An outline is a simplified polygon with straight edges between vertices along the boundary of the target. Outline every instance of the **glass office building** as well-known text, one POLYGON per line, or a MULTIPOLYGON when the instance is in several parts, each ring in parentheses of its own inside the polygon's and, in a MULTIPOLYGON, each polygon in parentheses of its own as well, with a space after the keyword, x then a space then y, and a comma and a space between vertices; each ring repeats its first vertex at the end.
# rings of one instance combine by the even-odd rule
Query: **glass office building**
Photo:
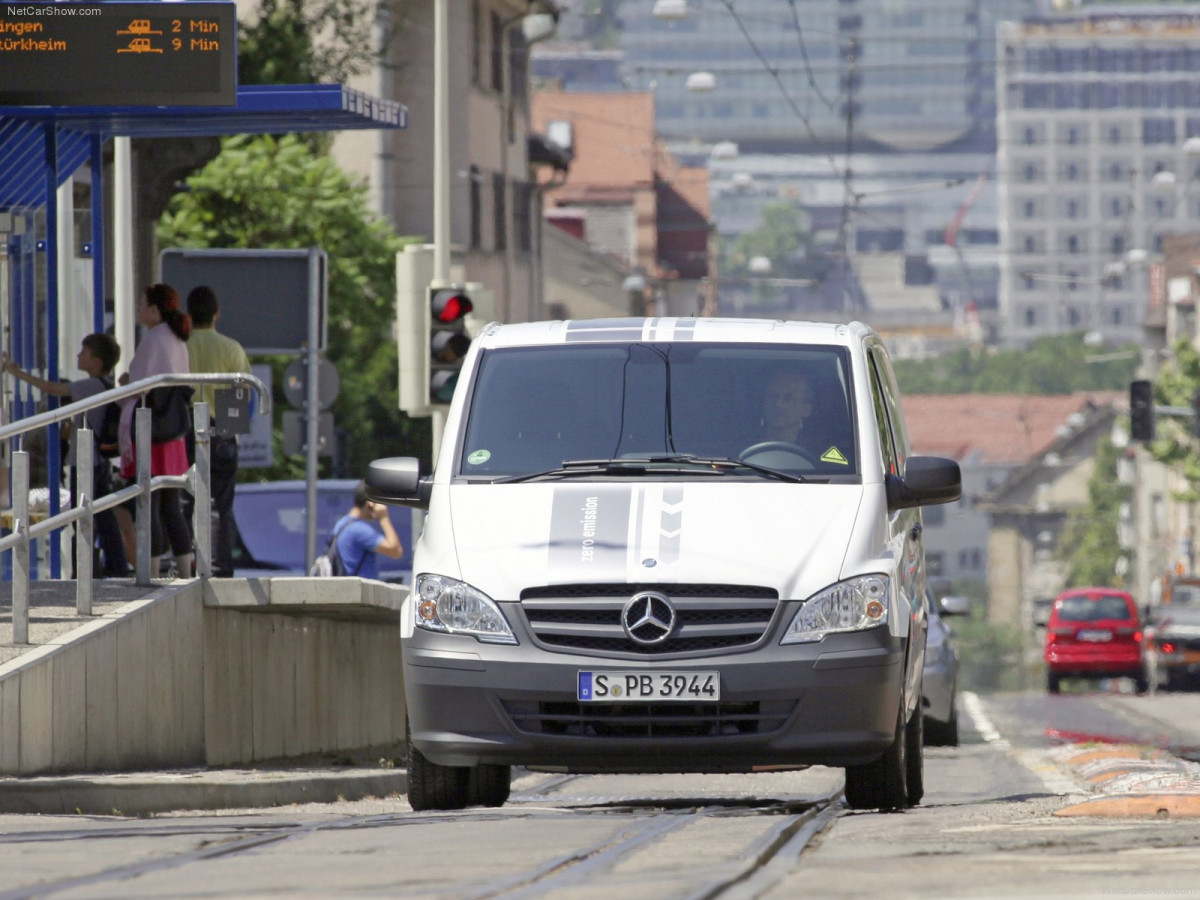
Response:
POLYGON ((920 150, 986 151, 994 148, 996 22, 1035 12, 1035 0, 797 0, 742 0, 730 6, 719 0, 690 0, 686 18, 668 22, 654 17, 653 2, 622 2, 619 47, 624 52, 623 75, 628 88, 656 91, 658 131, 667 138, 702 141, 736 140, 750 152, 798 152, 851 147, 853 151, 920 150), (712 91, 689 90, 688 79, 699 71, 713 74, 712 91))

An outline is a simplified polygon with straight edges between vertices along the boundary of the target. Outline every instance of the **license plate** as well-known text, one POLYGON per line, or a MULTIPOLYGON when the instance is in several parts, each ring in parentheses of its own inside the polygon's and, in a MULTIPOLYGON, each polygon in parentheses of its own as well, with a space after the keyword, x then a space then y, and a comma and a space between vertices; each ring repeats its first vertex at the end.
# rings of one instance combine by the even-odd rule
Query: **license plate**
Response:
POLYGON ((579 671, 577 682, 577 699, 582 702, 618 702, 695 701, 714 702, 720 700, 720 674, 714 671, 696 672, 594 671, 579 671))
POLYGON ((1107 630, 1080 630, 1077 635, 1077 640, 1088 642, 1104 642, 1111 641, 1112 637, 1112 632, 1107 630))

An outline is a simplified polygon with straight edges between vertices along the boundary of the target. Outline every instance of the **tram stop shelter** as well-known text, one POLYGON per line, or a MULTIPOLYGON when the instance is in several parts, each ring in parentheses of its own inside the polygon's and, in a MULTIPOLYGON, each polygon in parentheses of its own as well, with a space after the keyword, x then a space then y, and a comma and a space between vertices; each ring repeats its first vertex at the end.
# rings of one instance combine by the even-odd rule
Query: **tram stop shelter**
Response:
MULTIPOLYGON (((407 128, 407 109, 400 102, 384 100, 339 84, 237 86, 235 106, 138 107, 52 106, 0 107, 0 237, 5 251, 0 257, 0 324, 7 333, 3 348, 23 366, 44 358, 47 380, 59 379, 62 266, 74 263, 60 258, 60 230, 75 228, 71 191, 59 191, 86 169, 91 185, 90 240, 79 248, 90 258, 93 331, 105 330, 106 239, 103 153, 106 142, 114 138, 163 138, 407 128)), ((61 482, 61 463, 57 453, 47 457, 47 484, 61 482)), ((49 560, 52 578, 61 577, 57 543, 53 541, 49 560)), ((31 399, 13 404, 12 419, 33 413, 31 399)), ((58 493, 50 491, 50 515, 59 513, 58 493)), ((57 426, 51 427, 47 446, 58 444, 57 426)), ((7 477, 0 491, 7 498, 7 477)))

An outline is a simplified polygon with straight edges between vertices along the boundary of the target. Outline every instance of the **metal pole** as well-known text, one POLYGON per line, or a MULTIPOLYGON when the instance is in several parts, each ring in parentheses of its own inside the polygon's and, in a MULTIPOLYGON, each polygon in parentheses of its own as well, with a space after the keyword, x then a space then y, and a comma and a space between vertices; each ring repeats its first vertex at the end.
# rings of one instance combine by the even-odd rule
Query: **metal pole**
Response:
MULTIPOLYGON (((59 326, 58 305, 60 289, 59 265, 60 249, 58 236, 59 222, 59 205, 57 185, 58 140, 57 127, 49 123, 45 126, 46 202, 45 206, 46 226, 46 275, 45 336, 47 381, 56 382, 59 378, 59 326)), ((47 483, 49 487, 48 510, 50 517, 56 516, 62 509, 58 487, 61 483, 61 455, 58 451, 60 436, 59 424, 55 421, 47 429, 47 483)), ((49 542, 49 559, 50 577, 58 580, 61 576, 61 550, 57 533, 46 537, 49 542)), ((57 407, 57 399, 51 396, 51 408, 57 407)))
POLYGON ((93 135, 90 141, 92 265, 93 295, 93 332, 105 332, 104 311, 105 277, 105 257, 106 247, 104 231, 103 141, 99 135, 93 135))
POLYGON ((28 632, 29 580, 30 572, 29 511, 29 462, 28 451, 13 452, 12 464, 13 531, 22 538, 12 551, 12 598, 13 643, 18 644, 29 643, 28 632))
POLYGON ((319 420, 318 397, 320 323, 319 319, 321 294, 319 249, 314 247, 309 249, 308 262, 308 277, 309 281, 306 374, 305 420, 306 432, 306 558, 305 571, 311 570, 317 554, 317 486, 318 464, 319 420))
POLYGON ((195 461, 189 486, 193 497, 193 530, 196 546, 196 571, 199 578, 210 578, 212 573, 211 454, 211 436, 209 408, 207 402, 198 402, 194 408, 195 446, 195 461))
POLYGON ((85 415, 84 426, 75 434, 76 454, 76 495, 74 502, 86 510, 86 516, 76 521, 76 551, 75 568, 77 612, 81 615, 91 615, 93 596, 94 522, 92 507, 94 487, 93 455, 94 451, 93 432, 87 427, 85 415))
POLYGON ((159 574, 151 571, 151 517, 152 513, 151 478, 151 412, 148 407, 138 406, 134 412, 135 427, 136 480, 142 491, 136 499, 136 555, 135 580, 138 585, 147 586, 151 584, 151 578, 159 574))
POLYGON ((434 133, 433 237, 434 249, 433 287, 450 285, 450 167, 448 61, 448 0, 434 0, 434 133))
POLYGON ((134 305, 132 208, 133 204, 131 139, 127 137, 114 137, 113 189, 113 211, 114 332, 118 343, 125 351, 114 375, 126 372, 135 342, 136 318, 134 305))

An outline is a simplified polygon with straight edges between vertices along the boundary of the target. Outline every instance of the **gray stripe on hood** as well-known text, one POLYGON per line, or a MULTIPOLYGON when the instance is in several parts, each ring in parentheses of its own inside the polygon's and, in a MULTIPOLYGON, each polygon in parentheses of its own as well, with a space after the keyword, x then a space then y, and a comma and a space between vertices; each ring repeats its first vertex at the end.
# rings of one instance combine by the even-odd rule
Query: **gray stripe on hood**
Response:
POLYGON ((679 561, 682 536, 682 525, 684 490, 683 485, 669 485, 663 491, 659 530, 659 561, 665 565, 673 565, 679 561))
POLYGON ((555 573, 562 572, 570 578, 577 577, 580 566, 594 569, 598 575, 619 573, 623 576, 626 562, 630 499, 629 490, 600 489, 598 485, 572 485, 556 488, 553 496, 548 547, 548 564, 551 580, 557 580, 555 573))

